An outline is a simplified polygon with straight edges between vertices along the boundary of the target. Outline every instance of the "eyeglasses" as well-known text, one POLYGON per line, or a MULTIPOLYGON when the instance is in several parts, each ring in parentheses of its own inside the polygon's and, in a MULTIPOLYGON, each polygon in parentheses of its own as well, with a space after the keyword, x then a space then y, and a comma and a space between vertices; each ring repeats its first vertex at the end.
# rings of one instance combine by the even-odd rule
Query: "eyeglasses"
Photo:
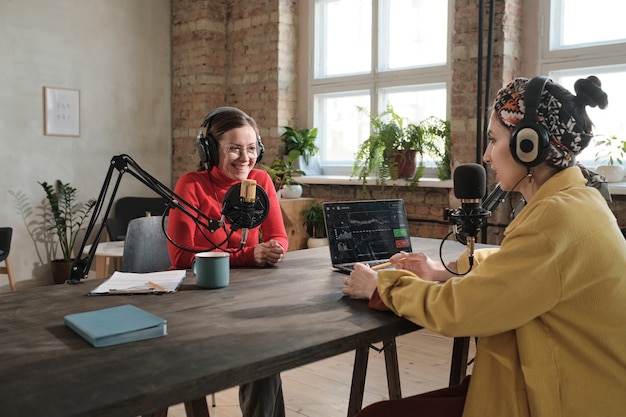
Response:
MULTIPOLYGON (((243 148, 238 145, 231 145, 225 148, 226 152, 232 155, 237 157, 241 157, 243 153, 243 148)), ((246 147, 245 146, 245 151, 249 158, 257 158, 258 154, 257 145, 251 145, 246 147)))

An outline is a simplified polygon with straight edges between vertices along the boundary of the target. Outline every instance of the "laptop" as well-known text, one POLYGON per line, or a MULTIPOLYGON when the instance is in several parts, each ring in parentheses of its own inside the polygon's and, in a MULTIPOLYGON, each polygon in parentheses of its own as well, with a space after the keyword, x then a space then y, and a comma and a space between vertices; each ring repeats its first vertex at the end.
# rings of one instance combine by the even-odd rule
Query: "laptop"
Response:
POLYGON ((402 199, 389 199, 387 200, 366 200, 323 203, 325 225, 327 233, 332 266, 341 272, 350 273, 354 268, 355 263, 365 263, 371 266, 387 262, 391 256, 401 251, 412 252, 411 242, 404 202, 402 199))

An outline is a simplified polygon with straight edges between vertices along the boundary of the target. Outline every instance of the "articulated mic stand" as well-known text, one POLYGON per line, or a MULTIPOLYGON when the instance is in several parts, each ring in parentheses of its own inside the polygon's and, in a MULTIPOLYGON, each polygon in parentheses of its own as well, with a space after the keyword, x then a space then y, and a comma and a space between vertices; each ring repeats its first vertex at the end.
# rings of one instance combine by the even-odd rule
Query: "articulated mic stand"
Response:
MULTIPOLYGON (((224 219, 231 224, 231 232, 238 229, 243 229, 245 236, 248 228, 253 228, 260 225, 269 212, 269 199, 265 191, 252 180, 245 180, 229 189, 224 198, 224 203, 221 220, 212 219, 178 195, 140 167, 129 155, 123 154, 113 157, 98 198, 91 218, 77 256, 72 266, 68 284, 75 284, 86 278, 95 255, 98 244, 101 238, 123 174, 128 173, 166 200, 164 215, 168 213, 170 209, 178 209, 193 220, 210 242, 205 230, 211 233, 224 226, 224 219), (82 256, 86 243, 91 237, 99 217, 103 218, 94 236, 94 242, 86 256, 82 256), (103 213, 101 214, 113 174, 117 169, 118 175, 103 213)), ((218 245, 203 250, 220 249, 218 245)), ((246 239, 242 239, 242 243, 239 250, 243 247, 246 239)))

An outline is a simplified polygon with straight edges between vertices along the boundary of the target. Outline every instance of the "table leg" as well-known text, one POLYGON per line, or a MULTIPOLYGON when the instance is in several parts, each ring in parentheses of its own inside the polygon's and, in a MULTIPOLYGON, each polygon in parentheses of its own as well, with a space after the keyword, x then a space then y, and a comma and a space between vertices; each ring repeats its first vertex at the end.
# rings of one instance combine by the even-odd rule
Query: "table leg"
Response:
POLYGON ((115 270, 117 271, 121 271, 122 259, 122 257, 116 257, 115 259, 114 257, 115 266, 115 270))
POLYGON ((105 278, 109 275, 107 275, 108 271, 108 260, 109 258, 105 256, 100 256, 96 255, 95 257, 96 267, 96 278, 105 278))
POLYGON ((105 258, 105 268, 104 266, 105 273, 105 277, 108 277, 110 273, 110 270, 111 258, 107 256, 105 258))
POLYGON ((397 351, 397 348, 395 339, 391 339, 383 342, 385 358, 385 362, 387 377, 389 395, 389 399, 402 399, 397 351))
POLYGON ((184 403, 187 417, 210 417, 209 411, 206 400, 206 396, 201 398, 190 401, 184 403))
POLYGON ((454 338, 450 373, 449 386, 457 385, 461 383, 464 377, 466 376, 468 360, 470 337, 461 337, 459 338, 454 338))
MULTIPOLYGON (((205 397, 186 402, 184 404, 186 415, 188 417, 210 417, 210 415, 205 397)), ((162 409, 157 411, 153 413, 147 414, 142 415, 142 417, 167 417, 169 407, 162 409)))
POLYGON ((360 347, 356 349, 351 389, 347 417, 353 417, 361 410, 363 399, 367 367, 369 356, 369 348, 367 347, 360 347))

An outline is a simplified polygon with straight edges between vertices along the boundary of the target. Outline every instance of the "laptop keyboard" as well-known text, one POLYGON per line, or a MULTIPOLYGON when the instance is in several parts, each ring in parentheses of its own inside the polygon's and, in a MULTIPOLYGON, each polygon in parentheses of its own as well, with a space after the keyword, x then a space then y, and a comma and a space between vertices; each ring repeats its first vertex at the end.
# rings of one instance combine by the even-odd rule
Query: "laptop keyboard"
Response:
MULTIPOLYGON (((363 263, 368 265, 371 267, 382 264, 388 262, 388 260, 373 260, 375 261, 371 261, 363 262, 363 263)), ((342 264, 341 267, 342 269, 351 271, 354 270, 354 264, 350 263, 346 264, 342 264)))
POLYGON ((370 267, 382 264, 388 262, 388 260, 377 260, 375 261, 370 261, 366 262, 370 267))

